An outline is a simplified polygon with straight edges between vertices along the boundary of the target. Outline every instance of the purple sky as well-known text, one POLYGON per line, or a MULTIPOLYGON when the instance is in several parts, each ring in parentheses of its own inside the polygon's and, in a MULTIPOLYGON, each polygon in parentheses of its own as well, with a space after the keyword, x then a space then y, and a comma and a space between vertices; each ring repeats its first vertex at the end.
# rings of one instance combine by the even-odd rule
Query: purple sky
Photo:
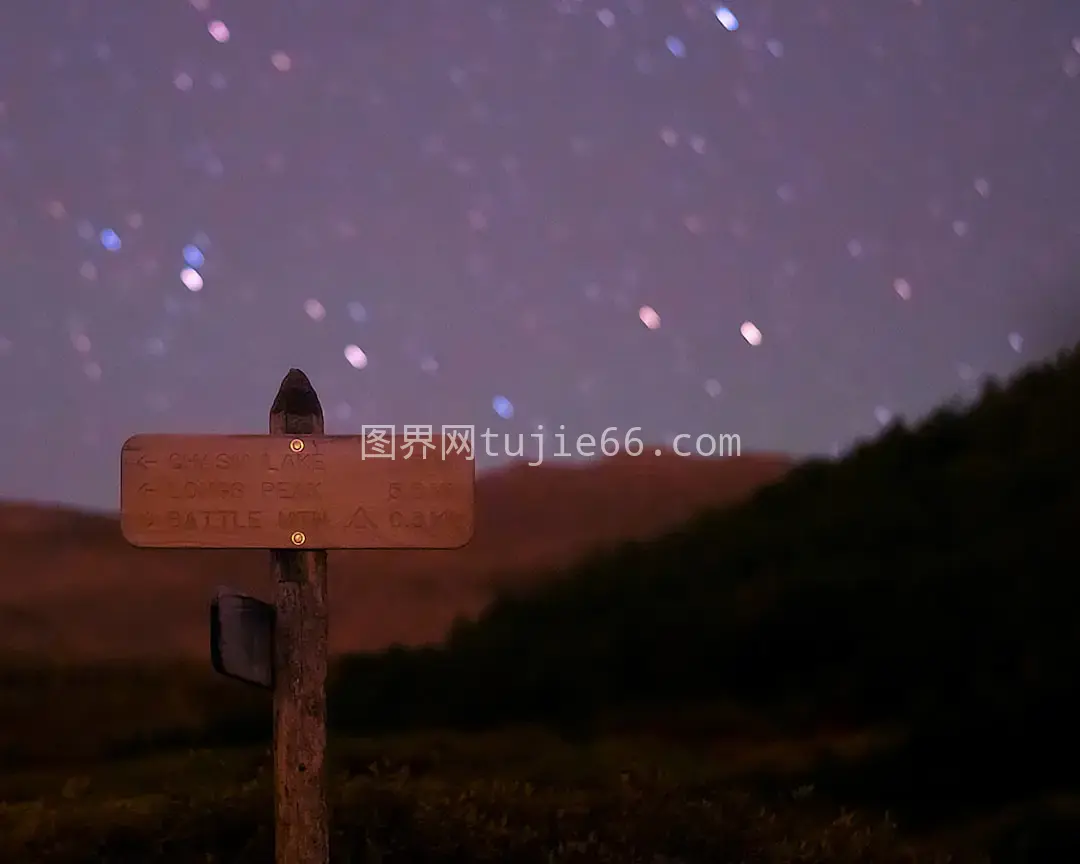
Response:
POLYGON ((683 433, 740 433, 744 449, 827 452, 873 432, 890 414, 915 418, 990 374, 1005 375, 1080 339, 1080 3, 1057 0, 818 0, 733 3, 728 10, 697 2, 408 0, 362 3, 291 0, 45 0, 5 4, 0 21, 0 364, 8 389, 1 417, 0 496, 116 507, 120 443, 134 432, 262 432, 278 382, 291 365, 305 369, 322 396, 329 433, 358 432, 362 423, 461 423, 530 434, 540 422, 579 434, 640 425, 647 440, 683 433), (655 309, 659 327, 642 324, 640 307, 655 309))

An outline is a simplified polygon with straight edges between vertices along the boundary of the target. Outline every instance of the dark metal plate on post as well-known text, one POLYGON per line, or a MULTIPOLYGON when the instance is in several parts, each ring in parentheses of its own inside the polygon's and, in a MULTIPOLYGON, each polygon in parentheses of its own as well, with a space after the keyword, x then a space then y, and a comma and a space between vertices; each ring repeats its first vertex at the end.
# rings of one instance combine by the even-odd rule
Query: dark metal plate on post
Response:
POLYGON ((219 589, 210 606, 210 646, 211 660, 214 670, 220 674, 258 686, 273 688, 273 638, 275 610, 273 605, 250 596, 236 593, 228 589, 219 589))

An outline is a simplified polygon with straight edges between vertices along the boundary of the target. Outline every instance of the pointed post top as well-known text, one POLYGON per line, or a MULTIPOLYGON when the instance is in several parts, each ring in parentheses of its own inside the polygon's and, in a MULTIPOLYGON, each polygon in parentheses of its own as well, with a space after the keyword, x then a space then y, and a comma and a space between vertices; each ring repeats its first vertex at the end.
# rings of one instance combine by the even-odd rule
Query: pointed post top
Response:
POLYGON ((308 378, 300 369, 291 368, 283 380, 270 410, 269 426, 271 434, 322 434, 324 430, 324 421, 322 408, 317 394, 308 378))
POLYGON ((292 367, 283 380, 283 386, 296 386, 311 387, 310 381, 302 370, 292 367))

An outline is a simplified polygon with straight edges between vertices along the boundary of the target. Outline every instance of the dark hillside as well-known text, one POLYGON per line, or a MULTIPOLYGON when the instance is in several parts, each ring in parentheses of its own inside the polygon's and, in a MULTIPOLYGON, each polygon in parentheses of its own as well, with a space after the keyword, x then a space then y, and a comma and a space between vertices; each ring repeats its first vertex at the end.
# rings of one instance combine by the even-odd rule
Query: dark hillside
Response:
POLYGON ((912 431, 896 426, 838 463, 807 463, 739 508, 709 514, 657 541, 627 545, 577 568, 569 577, 493 604, 477 623, 459 623, 445 649, 351 658, 343 664, 334 715, 347 727, 399 724, 493 725, 510 721, 547 720, 586 731, 604 717, 661 706, 664 713, 697 703, 737 703, 785 727, 851 727, 867 724, 899 724, 913 733, 899 765, 913 794, 926 804, 928 783, 948 799, 950 784, 970 786, 989 796, 1022 795, 1026 790, 1068 784, 1080 767, 1080 745, 1072 743, 1080 716, 1080 571, 1077 539, 1080 511, 1080 353, 1025 373, 1006 387, 989 386, 976 406, 943 409, 912 431))
MULTIPOLYGON (((722 507, 745 500, 752 491, 783 476, 792 464, 787 457, 765 454, 708 459, 665 456, 606 458, 580 463, 550 461, 540 466, 517 465, 481 474, 476 485, 476 533, 470 545, 456 550, 372 550, 331 552, 334 597, 330 649, 335 652, 379 650, 395 643, 418 645, 442 640, 456 616, 477 614, 491 600, 494 582, 525 584, 554 572, 588 553, 626 540, 654 538, 706 507, 722 507)), ((133 548, 122 538, 118 518, 47 506, 0 501, 0 542, 6 550, 5 567, 11 573, 34 572, 34 579, 0 579, 0 654, 17 653, 43 660, 85 664, 107 660, 172 661, 182 658, 204 661, 208 635, 206 608, 216 586, 222 585, 270 596, 266 554, 255 550, 153 550, 133 548)))

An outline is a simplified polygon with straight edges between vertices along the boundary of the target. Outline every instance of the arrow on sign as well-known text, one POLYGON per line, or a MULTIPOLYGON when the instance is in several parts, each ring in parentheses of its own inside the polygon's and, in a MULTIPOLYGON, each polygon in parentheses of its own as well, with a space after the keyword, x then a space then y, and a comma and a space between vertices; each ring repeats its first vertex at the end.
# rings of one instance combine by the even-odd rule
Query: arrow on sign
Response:
POLYGON ((153 466, 156 464, 156 460, 152 459, 148 459, 145 455, 140 455, 136 461, 136 465, 141 468, 148 468, 153 466))
POLYGON ((152 493, 156 490, 149 483, 144 483, 139 486, 138 491, 147 494, 152 493))

